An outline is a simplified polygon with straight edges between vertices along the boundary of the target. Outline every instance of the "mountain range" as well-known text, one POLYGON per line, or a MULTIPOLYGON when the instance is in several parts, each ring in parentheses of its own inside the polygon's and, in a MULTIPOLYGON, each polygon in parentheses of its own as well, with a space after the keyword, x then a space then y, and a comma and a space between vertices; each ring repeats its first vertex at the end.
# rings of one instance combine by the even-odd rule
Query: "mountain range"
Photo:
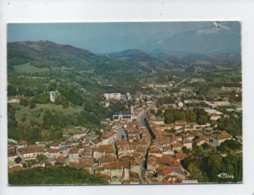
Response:
MULTIPOLYGON (((23 42, 12 42, 8 43, 8 70, 14 70, 13 66, 28 63, 39 68, 46 68, 48 69, 64 67, 70 68, 76 71, 86 71, 94 73, 96 75, 102 75, 106 78, 108 78, 112 75, 132 75, 146 73, 156 73, 168 71, 174 68, 187 68, 191 66, 200 66, 205 65, 209 67, 213 67, 217 65, 223 65, 230 66, 236 64, 240 64, 241 55, 235 50, 230 53, 223 52, 206 54, 193 52, 166 52, 166 50, 159 52, 146 52, 139 49, 130 49, 112 53, 102 54, 94 53, 88 50, 74 47, 75 46, 58 44, 50 41, 25 41, 23 42)), ((219 30, 210 29, 210 31, 202 32, 205 37, 209 32, 213 33, 219 31, 219 30)), ((192 37, 195 38, 197 33, 191 32, 196 35, 192 37)), ((223 29, 221 33, 226 33, 223 29)), ((204 39, 204 37, 199 39, 204 39)), ((236 44, 232 42, 231 44, 236 44)))
POLYGON ((240 53, 241 49, 241 45, 240 23, 218 23, 214 22, 213 25, 188 31, 185 31, 171 35, 166 36, 166 35, 161 36, 159 35, 154 37, 153 40, 148 40, 142 43, 139 47, 147 52, 158 53, 169 53, 173 54, 188 53, 194 52, 195 53, 207 54, 216 52, 217 53, 240 53))

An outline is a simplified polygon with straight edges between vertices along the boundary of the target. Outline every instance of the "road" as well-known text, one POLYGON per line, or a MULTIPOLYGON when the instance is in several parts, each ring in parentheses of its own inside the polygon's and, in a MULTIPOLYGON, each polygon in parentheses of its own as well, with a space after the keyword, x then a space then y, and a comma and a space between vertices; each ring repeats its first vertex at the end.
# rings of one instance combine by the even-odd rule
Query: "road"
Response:
MULTIPOLYGON (((147 148, 146 153, 142 162, 141 172, 140 177, 140 181, 141 179, 142 184, 150 184, 152 183, 148 180, 146 178, 147 161, 148 153, 149 149, 152 144, 155 137, 155 136, 151 131, 145 120, 146 117, 148 112, 153 106, 159 98, 169 93, 165 93, 158 96, 157 97, 153 102, 144 112, 140 117, 139 119, 140 123, 144 126, 149 133, 151 137, 151 138, 148 143, 148 147, 147 148)), ((177 87, 183 83, 188 79, 190 78, 190 76, 182 80, 172 87, 172 89, 177 87)))

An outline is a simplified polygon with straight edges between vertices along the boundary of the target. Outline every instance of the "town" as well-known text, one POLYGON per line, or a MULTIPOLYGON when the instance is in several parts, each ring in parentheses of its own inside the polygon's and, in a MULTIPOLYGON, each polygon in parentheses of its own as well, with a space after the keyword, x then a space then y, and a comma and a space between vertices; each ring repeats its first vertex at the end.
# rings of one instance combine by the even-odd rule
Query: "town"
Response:
POLYGON ((8 24, 7 63, 8 160, 8 185, 103 185, 112 184, 119 185, 182 184, 243 183, 242 96, 242 74, 241 21, 197 21, 195 22, 132 22, 92 23, 12 24, 8 24))
MULTIPOLYGON (((156 93, 152 94, 147 94, 131 95, 130 93, 122 94, 117 92, 103 94, 104 102, 104 106, 108 107, 112 101, 131 101, 132 105, 126 107, 130 110, 120 110, 112 115, 111 119, 104 121, 109 131, 101 130, 102 134, 101 136, 95 134, 84 127, 80 126, 75 127, 70 131, 69 135, 64 137, 64 141, 57 143, 50 141, 37 141, 34 145, 28 144, 26 140, 20 140, 8 139, 8 163, 9 171, 38 167, 57 166, 67 166, 85 169, 91 174, 101 177, 111 184, 172 184, 179 183, 186 184, 203 183, 196 178, 192 177, 192 168, 184 166, 184 159, 188 158, 192 155, 191 151, 200 149, 201 148, 206 151, 211 151, 223 145, 227 140, 231 141, 235 145, 242 145, 242 137, 219 128, 218 129, 219 121, 227 119, 230 117, 228 113, 233 113, 235 118, 241 117, 241 105, 231 102, 232 96, 235 97, 241 96, 241 88, 237 87, 226 87, 222 86, 221 90, 226 92, 213 98, 197 95, 192 87, 181 87, 181 84, 185 84, 199 82, 205 82, 205 79, 186 78, 178 83, 173 81, 163 84, 150 84, 144 87, 155 89, 156 93)), ((61 96, 61 92, 52 90, 49 94, 50 101, 54 104, 56 96, 61 96)), ((241 153, 241 147, 230 148, 230 153, 241 153)), ((19 103, 18 99, 12 99, 8 103, 12 104, 19 103)), ((227 156, 226 150, 219 153, 223 157, 227 156)), ((226 145, 228 149, 231 147, 226 145)))

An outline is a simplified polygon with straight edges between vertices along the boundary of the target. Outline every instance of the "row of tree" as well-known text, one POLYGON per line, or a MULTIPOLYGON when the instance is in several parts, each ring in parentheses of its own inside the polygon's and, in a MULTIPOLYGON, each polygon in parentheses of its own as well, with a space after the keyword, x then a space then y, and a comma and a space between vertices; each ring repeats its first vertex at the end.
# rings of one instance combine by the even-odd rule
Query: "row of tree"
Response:
POLYGON ((166 124, 169 124, 175 121, 180 120, 184 120, 188 122, 196 122, 199 124, 205 124, 209 121, 209 117, 206 112, 202 109, 198 108, 195 108, 191 110, 175 109, 166 109, 164 113, 159 109, 156 114, 156 116, 158 116, 163 117, 166 124))

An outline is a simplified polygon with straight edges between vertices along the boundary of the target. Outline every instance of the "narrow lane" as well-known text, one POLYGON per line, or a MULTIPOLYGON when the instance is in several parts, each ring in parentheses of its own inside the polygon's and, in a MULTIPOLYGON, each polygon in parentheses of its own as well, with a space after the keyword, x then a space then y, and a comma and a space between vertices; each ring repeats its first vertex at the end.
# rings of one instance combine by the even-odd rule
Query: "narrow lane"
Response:
MULTIPOLYGON (((159 98, 167 94, 166 92, 165 94, 158 95, 157 97, 149 107, 145 110, 143 116, 142 114, 139 120, 139 121, 146 129, 150 135, 151 137, 148 143, 145 155, 143 160, 142 163, 140 178, 142 184, 152 184, 150 180, 148 178, 146 179, 147 164, 148 154, 151 144, 152 146, 153 141, 155 138, 155 136, 151 130, 149 125, 148 122, 147 120, 146 122, 146 117, 148 113, 148 112, 153 106, 159 98)), ((192 76, 190 76, 186 78, 177 83, 172 89, 177 87, 183 83, 188 79, 192 76)))

